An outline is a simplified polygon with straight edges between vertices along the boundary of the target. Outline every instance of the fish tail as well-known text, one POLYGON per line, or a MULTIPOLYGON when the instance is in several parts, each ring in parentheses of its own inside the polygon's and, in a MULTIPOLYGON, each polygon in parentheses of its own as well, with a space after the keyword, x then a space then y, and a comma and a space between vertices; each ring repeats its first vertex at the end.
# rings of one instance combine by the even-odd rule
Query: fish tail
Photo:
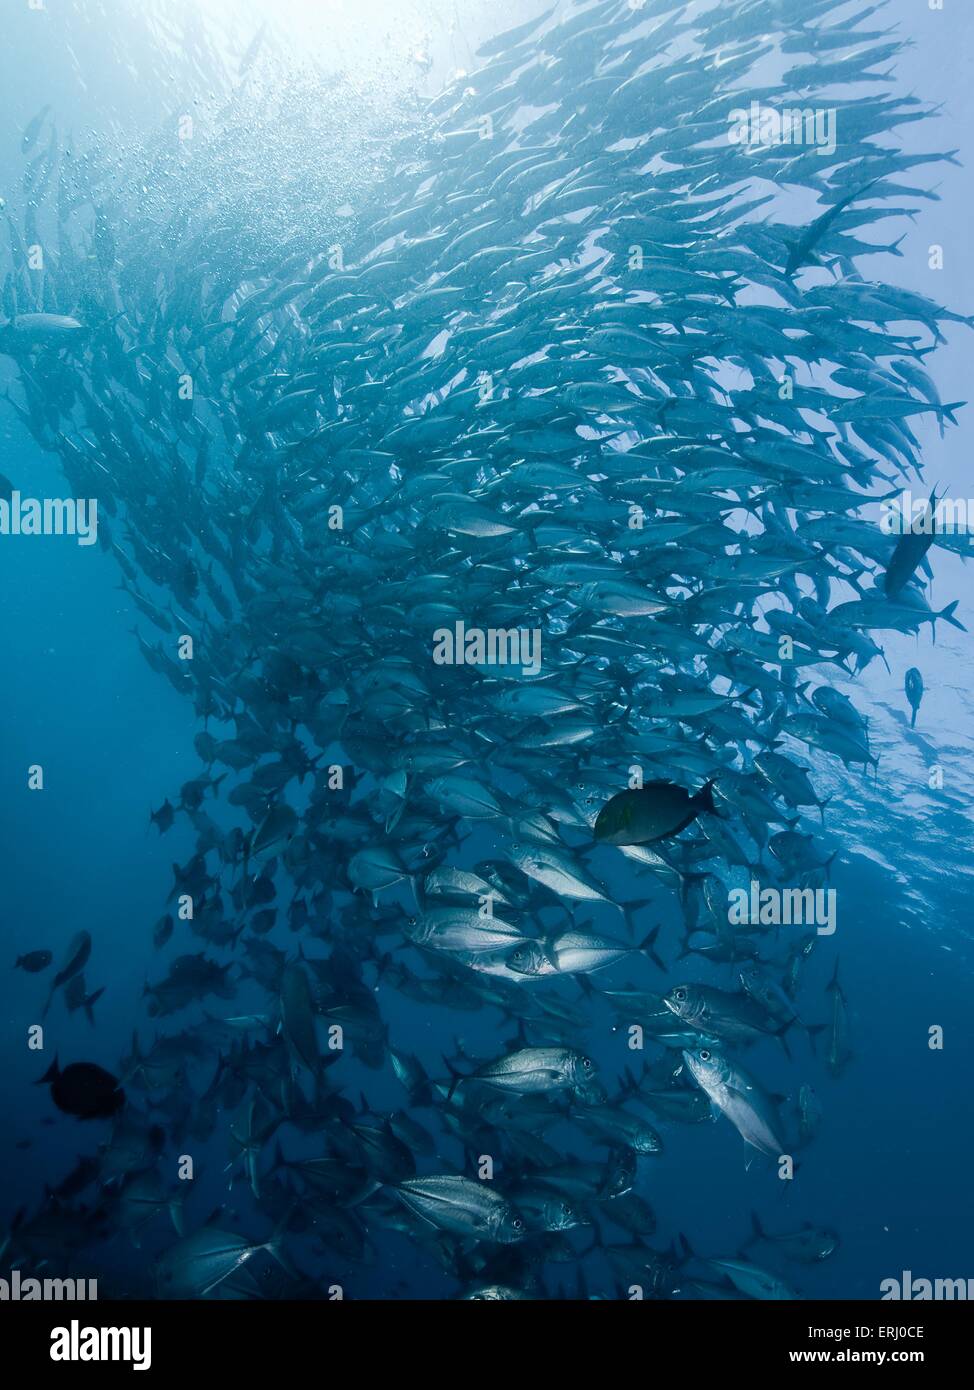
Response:
POLYGON ((687 902, 690 889, 694 883, 703 883, 709 875, 704 874, 688 873, 682 876, 680 895, 681 904, 685 906, 687 902))
POLYGON ((464 1074, 459 1072, 444 1054, 442 1059, 451 1078, 451 1082, 447 1094, 447 1103, 451 1100, 458 1086, 462 1080, 466 1079, 464 1074))
POLYGON ((640 943, 638 949, 649 956, 660 971, 667 972, 667 966, 654 948, 661 926, 657 924, 640 943))
POLYGON ((90 1025, 94 1026, 95 1022, 93 1008, 94 1005, 104 992, 105 987, 101 987, 96 991, 85 998, 83 1006, 85 1013, 90 1025))
POLYGON ((955 600, 944 608, 937 616, 964 632, 968 630, 954 615, 958 606, 959 600, 955 600))
POLYGON ((57 1080, 60 1074, 57 1053, 51 1065, 45 1073, 35 1084, 40 1085, 49 1084, 57 1080))
POLYGON ((627 1065, 624 1069, 623 1078, 620 1088, 620 1095, 624 1097, 634 1094, 639 1090, 639 1083, 629 1067, 627 1065))
POLYGON ((649 905, 650 899, 641 899, 639 900, 634 900, 628 903, 619 905, 627 931, 630 936, 634 935, 635 914, 637 911, 649 905))

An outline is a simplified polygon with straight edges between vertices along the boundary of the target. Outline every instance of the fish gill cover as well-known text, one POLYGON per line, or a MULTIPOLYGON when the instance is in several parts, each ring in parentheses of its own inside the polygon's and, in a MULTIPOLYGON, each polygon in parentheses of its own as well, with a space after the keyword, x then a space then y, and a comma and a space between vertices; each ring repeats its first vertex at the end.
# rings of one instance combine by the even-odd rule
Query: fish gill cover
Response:
MULTIPOLYGON (((195 711, 196 775, 155 789, 154 833, 193 842, 147 935, 158 952, 139 999, 101 998, 107 951, 85 931, 50 951, 21 952, 22 988, 49 989, 37 1075, 89 1148, 65 1177, 8 1220, 3 1262, 101 1271, 113 1290, 176 1297, 799 1297, 803 1277, 840 1245, 819 1189, 817 1221, 780 1233, 812 1175, 833 1089, 856 1057, 837 945, 846 929, 831 876, 850 847, 829 823, 845 801, 880 814, 878 758, 852 680, 884 660, 883 636, 961 625, 956 602, 930 605, 931 546, 967 553, 966 534, 883 529, 875 511, 921 478, 917 422, 956 423, 934 382, 942 327, 968 318, 883 278, 901 249, 886 224, 916 216, 912 171, 957 153, 906 153, 896 132, 934 113, 894 76, 902 41, 880 12, 821 0, 560 4, 495 37, 436 96, 392 95, 382 81, 285 60, 263 29, 231 56, 199 26, 155 41, 202 82, 196 107, 170 110, 153 138, 133 138, 115 121, 67 136, 52 105, 23 130, 20 183, 8 183, 0 345, 10 408, 60 468, 80 539, 106 551, 137 611, 136 639, 147 662, 195 711), (705 1173, 724 1127, 760 1217, 726 1220, 686 1240, 698 1199, 677 1170, 705 1173), (99 1068, 57 1044, 62 1008, 135 1035, 99 1068), (662 1239, 652 1205, 672 1162, 662 1239)), ((5 533, 41 531, 50 515, 30 471, 11 462, 0 501, 5 533)), ((104 8, 76 5, 77 34, 96 24, 123 79, 127 53, 104 8)), ((924 680, 911 666, 906 692, 916 722, 924 680)))

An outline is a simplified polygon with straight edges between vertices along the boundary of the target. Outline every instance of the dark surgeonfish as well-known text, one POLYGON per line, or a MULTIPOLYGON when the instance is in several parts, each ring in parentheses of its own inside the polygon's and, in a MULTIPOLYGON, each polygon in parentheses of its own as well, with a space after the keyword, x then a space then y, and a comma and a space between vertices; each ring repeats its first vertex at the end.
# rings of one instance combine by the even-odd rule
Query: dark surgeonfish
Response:
POLYGON ((51 965, 53 958, 52 952, 44 949, 39 949, 18 957, 15 963, 15 968, 20 968, 29 973, 39 973, 45 970, 51 965))
POLYGON ((616 845, 641 845, 675 835, 685 828, 704 810, 714 812, 709 783, 698 793, 692 794, 681 787, 667 782, 659 781, 618 793, 600 811, 595 823, 595 837, 598 842, 616 845))
POLYGON ((111 1118, 125 1106, 125 1095, 116 1078, 97 1064, 84 1062, 70 1064, 62 1070, 56 1057, 51 1066, 37 1084, 49 1084, 54 1104, 63 1112, 85 1120, 111 1118))

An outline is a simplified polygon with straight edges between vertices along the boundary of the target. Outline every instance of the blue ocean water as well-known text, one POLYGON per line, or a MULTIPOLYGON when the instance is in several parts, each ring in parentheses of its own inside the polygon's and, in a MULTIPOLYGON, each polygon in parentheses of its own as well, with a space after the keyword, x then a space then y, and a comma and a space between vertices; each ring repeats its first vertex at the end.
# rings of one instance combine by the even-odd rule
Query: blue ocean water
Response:
MULTIPOLYGON (((878 767, 866 773, 813 754, 816 787, 831 799, 825 830, 840 909, 838 930, 808 963, 800 1002, 806 1023, 827 1020, 826 986, 837 954, 851 1018, 852 1062, 836 1080, 803 1036, 794 1039, 791 1060, 770 1040, 748 1058, 771 1090, 792 1096, 802 1081, 813 1085, 825 1109, 822 1127, 793 1184, 776 1182, 747 1155, 729 1123, 665 1128, 665 1159, 641 1162, 637 1187, 658 1213, 654 1247, 665 1250, 683 1234, 696 1252, 731 1256, 749 1234, 753 1209, 770 1230, 792 1229, 807 1220, 836 1229, 842 1245, 827 1262, 783 1271, 803 1296, 835 1299, 877 1298, 881 1281, 906 1269, 931 1278, 973 1277, 966 1159, 974 1134, 970 1103, 970 997, 974 951, 971 929, 972 636, 939 623, 935 638, 884 635, 889 671, 876 660, 856 680, 834 679, 866 716, 878 767), (926 690, 916 728, 911 730, 902 679, 911 665, 921 669, 926 690), (927 1045, 933 1026, 943 1028, 943 1049, 927 1045), (943 790, 929 787, 933 767, 943 768, 943 790)), ((167 909, 173 869, 194 853, 192 830, 182 820, 163 838, 148 813, 200 771, 192 740, 202 727, 189 703, 148 667, 130 630, 140 621, 112 555, 59 538, 3 538, 0 542, 3 732, 0 742, 0 844, 3 856, 0 1114, 0 1240, 21 1208, 30 1211, 105 1134, 53 1110, 47 1089, 33 1085, 52 1058, 93 1060, 116 1072, 136 1030, 146 1045, 154 1033, 141 993, 178 948, 152 949, 152 926, 167 909), (39 1021, 49 978, 11 970, 15 957, 42 947, 60 955, 81 929, 94 939, 88 987, 104 986, 94 1026, 54 1001, 41 1056, 26 1046, 27 1030, 39 1021), (28 790, 28 767, 43 765, 44 791, 28 790)), ((5 80, 0 97, 0 196, 22 176, 19 135, 38 108, 52 103, 60 130, 78 140, 132 144, 174 107, 166 83, 209 97, 180 47, 164 57, 165 3, 134 19, 125 6, 49 2, 44 14, 14 4, 5 20, 5 80)), ((426 95, 483 40, 543 8, 457 4, 457 24, 431 7, 377 7, 358 31, 347 16, 312 31, 319 44, 339 33, 353 71, 380 70, 386 86, 426 95)), ((891 0, 883 15, 914 42, 896 61, 896 86, 940 103, 939 119, 897 132, 904 149, 961 149, 969 145, 973 16, 957 4, 937 13, 907 0, 891 0)), ((902 259, 859 260, 861 274, 891 279, 964 313, 974 308, 974 275, 967 252, 971 202, 963 166, 918 173, 940 196, 903 225, 902 259), (944 270, 928 269, 932 244, 944 246, 944 270)), ((497 1013, 426 1009, 379 982, 377 998, 391 1040, 436 1071, 459 1037, 472 1056, 488 1055, 513 1030, 497 1013)), ((372 1259, 348 1266, 332 1249, 319 1256, 313 1278, 343 1283, 349 1296, 448 1297, 457 1285, 402 1235, 376 1230, 372 1259)), ((151 1289, 153 1259, 175 1236, 159 1220, 138 1249, 118 1230, 77 1252, 77 1275, 92 1271, 119 1294, 151 1289)), ((0 470, 39 497, 63 495, 57 460, 41 451, 15 410, 0 401, 0 470)), ((200 1175, 186 1201, 190 1228, 227 1203, 254 1220, 245 1188, 228 1188, 227 1116, 220 1115, 212 1139, 193 1150, 200 1175)), ((916 424, 928 481, 962 497, 971 492, 967 411, 943 440, 930 419, 916 424)), ((943 401, 963 400, 969 389, 969 330, 949 324, 931 367, 943 401)), ((401 1107, 403 1092, 387 1067, 351 1071, 347 1091, 379 1111, 401 1107)), ((969 572, 958 558, 939 550, 935 558, 934 607, 960 597, 959 614, 970 627, 969 572)), ((616 1076, 631 1059, 605 1019, 585 1040, 602 1071, 616 1076)), ((283 49, 306 40, 307 11, 287 5, 276 36, 283 49)), ((576 1267, 548 1266, 547 1286, 576 1288, 576 1267)), ((261 22, 258 6, 232 17, 237 35, 253 33, 261 22)), ((680 940, 674 908, 662 927, 670 961, 680 940)), ((613 1285, 596 1256, 584 1266, 590 1286, 613 1285)), ((727 984, 727 970, 693 963, 693 977, 727 984)), ((0 388, 14 392, 15 365, 0 355, 0 388)), ((260 1007, 258 995, 243 984, 234 1011, 260 1007)), ((195 1009, 168 1022, 176 1031, 201 1017, 195 1009)), ((634 973, 622 965, 610 978, 621 985, 634 973)), ((201 1091, 210 1078, 205 1067, 193 1077, 201 1091)), ((595 859, 603 878, 619 871, 595 859)), ((639 883, 619 875, 627 895, 639 883)), ((285 928, 272 939, 290 947, 285 928)))

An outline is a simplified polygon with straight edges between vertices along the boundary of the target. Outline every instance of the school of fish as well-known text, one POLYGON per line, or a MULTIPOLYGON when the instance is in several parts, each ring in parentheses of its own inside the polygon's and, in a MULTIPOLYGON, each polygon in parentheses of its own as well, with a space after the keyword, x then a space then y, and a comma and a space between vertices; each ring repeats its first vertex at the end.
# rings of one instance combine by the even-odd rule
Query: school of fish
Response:
MULTIPOLYGON (((46 108, 23 134, 24 187, 8 191, 0 351, 17 366, 9 402, 76 495, 98 499, 98 544, 116 560, 146 662, 194 705, 199 774, 159 793, 157 836, 190 830, 195 842, 149 935, 157 953, 118 1074, 62 1056, 43 1073, 57 1108, 100 1134, 72 1174, 0 1236, 5 1258, 59 1264, 118 1230, 151 1246, 160 1297, 347 1296, 390 1232, 443 1272, 456 1298, 799 1298, 801 1266, 830 1257, 839 1239, 827 1226, 776 1231, 775 1189, 815 1163, 814 1135, 828 1110, 801 1075, 813 1047, 839 1077, 854 1049, 836 942, 804 927, 731 920, 728 895, 753 883, 813 899, 841 859, 813 771, 828 766, 850 781, 876 775, 866 720, 829 682, 884 660, 882 634, 961 626, 956 604, 929 605, 930 554, 965 537, 885 534, 867 511, 923 475, 915 420, 954 425, 927 358, 962 314, 859 271, 903 255, 881 224, 918 215, 912 172, 958 153, 903 154, 889 135, 932 114, 919 98, 898 92, 892 65, 901 44, 872 4, 850 18, 835 0, 594 1, 554 10, 483 45, 476 66, 408 119, 348 208, 269 226, 233 153, 243 111, 273 121, 252 84, 265 59, 257 36, 205 150, 188 158, 169 133, 131 171, 106 148, 64 145, 46 108), (738 1131, 741 1160, 763 1168, 770 1214, 744 1221, 736 1251, 654 1244, 653 1175, 676 1125, 711 1143, 711 1118, 738 1131), (730 143, 727 112, 751 104, 836 108, 837 148, 730 143), (196 1208, 176 1159, 212 1142, 230 1152, 225 1206, 196 1208), (450 1032, 457 1011, 489 1019, 497 1046, 472 1050, 450 1032), (761 1079, 769 1048, 787 1051, 795 1087, 786 1102, 761 1079), (396 997, 423 1010, 425 1035, 397 1035, 384 1003, 396 997), (828 991, 805 984, 811 955, 827 957, 828 991)), ((65 949, 33 951, 16 962, 32 978, 55 966, 44 1008, 49 1035, 63 1006, 97 1020, 98 941, 81 931, 65 949)), ((321 154, 288 141, 293 167, 268 173, 294 189, 321 154)), ((905 678, 915 721, 924 682, 914 667, 905 678)), ((30 480, 2 478, 7 501, 30 480)))

